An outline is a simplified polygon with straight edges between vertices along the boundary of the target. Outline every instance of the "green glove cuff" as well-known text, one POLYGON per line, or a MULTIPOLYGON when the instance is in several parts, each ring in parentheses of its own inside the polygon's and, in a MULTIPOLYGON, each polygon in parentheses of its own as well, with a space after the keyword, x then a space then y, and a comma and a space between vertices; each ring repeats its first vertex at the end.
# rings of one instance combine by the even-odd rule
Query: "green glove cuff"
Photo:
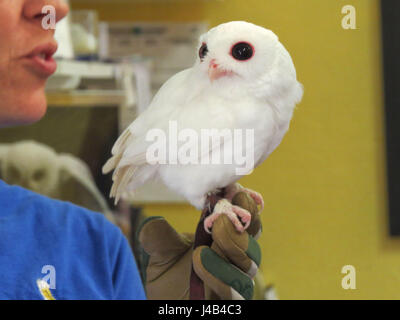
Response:
POLYGON ((200 278, 216 293, 219 298, 227 300, 238 299, 251 299, 254 291, 254 283, 252 279, 256 274, 261 261, 261 251, 257 242, 246 232, 242 233, 238 233, 226 215, 221 215, 214 223, 212 231, 214 241, 211 247, 203 246, 196 248, 193 254, 193 267, 200 278))
POLYGON ((144 226, 151 221, 157 219, 164 219, 163 217, 159 216, 153 216, 145 219, 141 222, 136 232, 135 238, 137 243, 138 243, 139 253, 138 262, 139 260, 139 268, 142 280, 144 284, 146 283, 147 279, 147 268, 149 263, 150 257, 150 256, 143 248, 143 247, 140 242, 140 234, 144 226))
POLYGON ((246 232, 239 234, 234 227, 226 215, 221 215, 215 222, 213 228, 213 243, 211 248, 218 253, 221 257, 225 258, 228 262, 232 263, 250 276, 250 278, 253 278, 257 272, 261 261, 261 250, 258 243, 246 232))
MULTIPOLYGON (((229 299, 244 299, 249 300, 252 298, 254 290, 254 284, 248 275, 241 271, 232 264, 227 262, 214 251, 208 247, 204 247, 201 249, 200 256, 201 264, 209 274, 207 277, 215 277, 215 281, 222 281, 226 285, 231 288, 230 296, 229 299)), ((225 286, 220 284, 218 289, 213 288, 221 297, 225 297, 223 293, 217 291, 226 290, 225 286)))
POLYGON ((248 249, 245 251, 249 258, 253 261, 254 261, 258 268, 260 266, 261 260, 261 250, 259 245, 257 241, 251 236, 249 236, 248 241, 248 249))

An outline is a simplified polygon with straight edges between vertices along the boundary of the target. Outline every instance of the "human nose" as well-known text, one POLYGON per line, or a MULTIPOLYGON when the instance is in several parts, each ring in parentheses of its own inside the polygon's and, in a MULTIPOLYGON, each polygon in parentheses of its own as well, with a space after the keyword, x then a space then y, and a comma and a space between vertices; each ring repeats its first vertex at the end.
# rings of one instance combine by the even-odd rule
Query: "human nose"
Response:
POLYGON ((53 11, 55 14, 55 21, 57 22, 63 19, 67 15, 69 11, 69 7, 67 3, 63 0, 26 0, 24 6, 23 13, 26 18, 30 20, 36 21, 41 24, 43 19, 48 13, 46 10, 43 10, 44 7, 48 6, 53 9, 53 11))

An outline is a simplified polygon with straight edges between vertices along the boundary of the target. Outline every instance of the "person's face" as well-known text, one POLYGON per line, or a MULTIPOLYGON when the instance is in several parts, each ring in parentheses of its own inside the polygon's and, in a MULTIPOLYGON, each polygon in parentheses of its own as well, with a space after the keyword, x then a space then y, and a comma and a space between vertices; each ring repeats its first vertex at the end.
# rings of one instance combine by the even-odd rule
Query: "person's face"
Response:
MULTIPOLYGON (((55 70, 55 63, 52 57, 57 47, 54 37, 54 28, 46 29, 42 27, 42 21, 49 12, 42 13, 43 7, 49 5, 55 8, 57 22, 68 14, 68 5, 62 0, 0 0, 0 127, 32 123, 38 120, 45 114, 47 106, 45 94, 45 85, 48 78, 55 70)), ((50 21, 45 18, 45 22, 50 21)))

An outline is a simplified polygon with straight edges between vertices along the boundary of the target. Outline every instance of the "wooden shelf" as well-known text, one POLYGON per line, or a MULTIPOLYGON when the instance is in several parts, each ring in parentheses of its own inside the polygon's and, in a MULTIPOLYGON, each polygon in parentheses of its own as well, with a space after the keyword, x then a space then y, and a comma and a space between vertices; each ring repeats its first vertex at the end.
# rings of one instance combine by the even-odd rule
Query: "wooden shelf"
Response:
POLYGON ((57 60, 58 67, 56 72, 53 77, 62 76, 77 76, 85 78, 96 79, 105 79, 114 78, 115 74, 115 64, 110 64, 98 62, 93 62, 70 60, 57 60))
POLYGON ((115 90, 110 90, 106 91, 102 90, 81 90, 83 91, 75 90, 77 91, 57 92, 49 92, 46 94, 49 107, 117 107, 124 103, 125 96, 123 91, 115 90))

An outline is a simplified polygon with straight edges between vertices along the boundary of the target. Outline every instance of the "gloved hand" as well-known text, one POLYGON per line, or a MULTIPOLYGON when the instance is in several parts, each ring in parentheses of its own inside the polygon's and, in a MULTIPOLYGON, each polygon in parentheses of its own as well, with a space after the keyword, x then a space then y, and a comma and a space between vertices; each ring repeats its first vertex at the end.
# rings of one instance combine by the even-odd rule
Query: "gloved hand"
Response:
POLYGON ((240 192, 232 199, 232 203, 249 211, 252 215, 252 223, 245 232, 239 233, 225 215, 221 215, 214 223, 212 230, 213 243, 211 247, 203 246, 198 247, 193 251, 194 234, 178 234, 163 217, 150 217, 144 221, 138 231, 138 238, 142 251, 140 262, 142 273, 148 299, 170 299, 174 300, 189 299, 190 279, 192 264, 196 273, 204 283, 205 299, 221 299, 225 300, 238 299, 251 299, 254 291, 254 283, 252 279, 257 272, 261 259, 261 250, 255 239, 261 232, 261 224, 258 214, 257 206, 252 198, 244 192, 240 192))

